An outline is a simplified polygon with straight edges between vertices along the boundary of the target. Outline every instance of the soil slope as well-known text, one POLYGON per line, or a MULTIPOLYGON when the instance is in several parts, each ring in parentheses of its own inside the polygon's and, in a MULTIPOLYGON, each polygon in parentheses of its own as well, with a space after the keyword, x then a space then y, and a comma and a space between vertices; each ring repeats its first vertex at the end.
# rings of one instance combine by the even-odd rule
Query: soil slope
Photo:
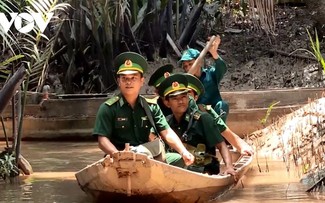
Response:
MULTIPOLYGON (((325 81, 320 66, 313 56, 302 49, 306 49, 311 50, 310 46, 310 42, 306 28, 314 35, 314 23, 305 7, 293 7, 283 6, 281 7, 276 7, 276 33, 272 36, 268 36, 261 32, 243 28, 241 33, 237 34, 231 34, 227 33, 223 35, 220 49, 224 50, 225 54, 221 54, 223 58, 227 61, 229 68, 228 72, 222 82, 222 90, 240 90, 257 89, 280 88, 309 87, 325 87, 325 81), (294 54, 289 56, 290 52, 294 54)), ((321 51, 325 54, 325 39, 321 43, 321 51)), ((232 28, 242 29, 237 25, 233 25, 232 28)))

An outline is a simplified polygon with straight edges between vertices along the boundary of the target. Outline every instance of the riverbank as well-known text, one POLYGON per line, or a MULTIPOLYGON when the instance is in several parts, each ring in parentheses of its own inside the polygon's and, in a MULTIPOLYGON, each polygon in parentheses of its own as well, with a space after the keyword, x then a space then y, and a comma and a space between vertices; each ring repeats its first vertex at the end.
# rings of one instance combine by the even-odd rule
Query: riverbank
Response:
POLYGON ((323 191, 324 186, 322 186, 325 179, 325 158, 324 154, 325 148, 325 97, 313 101, 299 109, 281 118, 269 126, 261 130, 255 132, 249 135, 249 139, 253 142, 256 147, 256 151, 260 156, 275 159, 283 160, 287 167, 287 170, 297 170, 301 177, 305 177, 304 182, 308 184, 310 188, 317 189, 316 185, 323 191), (292 169, 291 164, 295 164, 292 169))

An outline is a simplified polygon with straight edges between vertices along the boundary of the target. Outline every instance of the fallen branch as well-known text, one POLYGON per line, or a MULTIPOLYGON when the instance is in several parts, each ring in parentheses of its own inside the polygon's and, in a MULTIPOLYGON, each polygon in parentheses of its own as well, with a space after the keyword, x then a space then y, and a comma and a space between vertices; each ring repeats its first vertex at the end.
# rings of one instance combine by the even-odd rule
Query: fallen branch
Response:
POLYGON ((167 34, 167 39, 169 43, 179 58, 180 56, 181 58, 181 53, 177 47, 177 46, 172 39, 168 33, 167 34))
POLYGON ((282 51, 278 50, 275 50, 271 49, 273 50, 268 50, 269 52, 274 54, 275 53, 285 56, 292 57, 300 58, 305 59, 316 61, 317 61, 317 59, 312 57, 309 57, 304 55, 292 54, 282 51))

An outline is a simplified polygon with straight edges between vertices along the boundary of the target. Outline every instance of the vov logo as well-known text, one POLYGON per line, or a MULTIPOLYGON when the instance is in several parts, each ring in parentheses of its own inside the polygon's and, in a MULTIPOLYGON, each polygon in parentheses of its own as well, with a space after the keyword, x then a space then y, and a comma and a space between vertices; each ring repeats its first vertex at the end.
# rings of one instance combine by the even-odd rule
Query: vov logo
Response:
POLYGON ((13 23, 15 27, 19 32, 20 32, 25 34, 33 30, 34 27, 36 23, 36 25, 42 33, 43 33, 54 14, 55 13, 47 13, 46 19, 43 18, 43 14, 41 13, 9 13, 11 19, 9 21, 6 16, 5 13, 0 13, 0 24, 2 27, 2 29, 6 34, 11 27, 13 23))

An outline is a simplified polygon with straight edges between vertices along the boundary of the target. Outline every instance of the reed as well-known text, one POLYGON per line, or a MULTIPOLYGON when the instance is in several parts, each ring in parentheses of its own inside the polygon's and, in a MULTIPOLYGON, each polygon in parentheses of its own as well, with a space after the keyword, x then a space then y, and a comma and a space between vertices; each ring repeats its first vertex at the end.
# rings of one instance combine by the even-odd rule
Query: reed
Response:
POLYGON ((311 49, 312 47, 314 57, 317 59, 320 64, 322 68, 324 73, 325 73, 325 60, 320 50, 320 45, 318 36, 316 28, 315 31, 315 42, 314 40, 308 29, 307 30, 307 31, 311 45, 311 49))

